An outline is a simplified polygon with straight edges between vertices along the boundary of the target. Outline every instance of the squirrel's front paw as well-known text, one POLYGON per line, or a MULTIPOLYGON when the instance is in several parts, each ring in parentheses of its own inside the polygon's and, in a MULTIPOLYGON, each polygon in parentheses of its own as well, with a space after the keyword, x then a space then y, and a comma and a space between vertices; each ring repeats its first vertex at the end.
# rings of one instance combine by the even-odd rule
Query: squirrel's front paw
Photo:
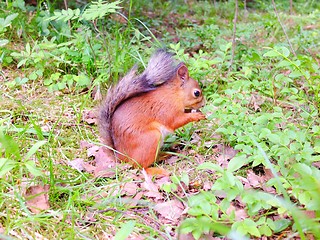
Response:
POLYGON ((206 116, 201 112, 192 113, 194 114, 195 121, 205 120, 206 118, 206 116))

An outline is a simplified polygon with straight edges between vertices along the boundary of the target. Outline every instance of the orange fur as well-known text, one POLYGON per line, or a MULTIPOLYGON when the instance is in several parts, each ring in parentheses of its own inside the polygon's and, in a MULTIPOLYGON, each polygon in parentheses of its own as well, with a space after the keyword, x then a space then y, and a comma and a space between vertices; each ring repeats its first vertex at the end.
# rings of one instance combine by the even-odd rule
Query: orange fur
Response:
POLYGON ((204 99, 199 85, 194 79, 190 78, 187 67, 182 62, 176 69, 172 78, 161 84, 153 90, 137 94, 121 101, 114 111, 110 118, 110 127, 108 134, 110 134, 114 148, 122 154, 116 154, 120 160, 132 163, 134 165, 147 169, 147 172, 152 175, 156 174, 167 175, 166 170, 155 168, 149 168, 156 160, 160 148, 166 135, 188 123, 205 119, 205 115, 200 112, 194 112, 186 113, 184 109, 198 109, 204 105, 204 99))

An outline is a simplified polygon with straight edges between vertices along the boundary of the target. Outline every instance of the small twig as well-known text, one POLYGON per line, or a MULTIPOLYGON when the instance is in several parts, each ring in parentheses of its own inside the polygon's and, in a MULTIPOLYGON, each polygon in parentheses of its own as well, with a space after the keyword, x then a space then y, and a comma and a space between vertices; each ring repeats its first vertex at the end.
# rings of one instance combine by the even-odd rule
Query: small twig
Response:
POLYGON ((291 52, 292 52, 295 57, 296 55, 296 54, 294 50, 287 34, 284 26, 281 21, 278 13, 276 7, 275 1, 273 0, 272 1, 272 2, 276 16, 277 16, 278 22, 279 22, 284 33, 287 41, 291 50, 291 52))
POLYGON ((245 13, 244 14, 246 19, 248 16, 247 3, 247 2, 248 1, 244 0, 244 11, 245 13))
POLYGON ((229 73, 233 64, 234 60, 236 44, 236 25, 238 17, 238 0, 235 0, 235 13, 233 21, 233 28, 232 45, 232 54, 230 62, 230 67, 229 65, 228 73, 229 73))
POLYGON ((114 212, 125 214, 128 214, 124 211, 118 210, 115 208, 106 208, 108 209, 99 210, 95 212, 99 213, 114 212))
MULTIPOLYGON (((66 12, 68 9, 68 5, 67 0, 64 0, 64 4, 66 12)), ((71 22, 69 18, 68 23, 68 24, 71 31, 71 22)))
POLYGON ((122 213, 122 214, 135 219, 140 218, 144 223, 147 226, 154 229, 157 233, 163 237, 163 239, 167 239, 165 234, 164 233, 160 231, 160 229, 162 225, 158 220, 151 217, 146 214, 140 213, 134 209, 131 210, 133 211, 124 211, 118 210, 115 208, 108 208, 106 209, 97 211, 98 213, 113 212, 122 213), (156 226, 153 226, 149 223, 152 223, 156 226), (144 216, 140 216, 140 214, 142 215, 144 216), (148 219, 149 221, 145 220, 148 219))

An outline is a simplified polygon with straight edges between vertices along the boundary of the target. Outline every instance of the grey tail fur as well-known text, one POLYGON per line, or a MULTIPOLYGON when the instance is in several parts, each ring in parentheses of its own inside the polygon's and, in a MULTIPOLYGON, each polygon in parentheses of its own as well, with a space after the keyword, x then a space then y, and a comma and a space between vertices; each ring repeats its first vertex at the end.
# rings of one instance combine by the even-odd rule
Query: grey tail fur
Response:
POLYGON ((113 114, 119 105, 128 99, 142 93, 148 92, 154 90, 159 86, 173 79, 176 73, 178 64, 173 57, 173 55, 162 49, 153 54, 145 71, 140 75, 136 75, 137 68, 135 67, 131 69, 129 73, 114 86, 109 89, 106 97, 99 111, 99 128, 100 134, 103 139, 105 144, 113 148, 113 143, 111 131, 111 119, 113 114))

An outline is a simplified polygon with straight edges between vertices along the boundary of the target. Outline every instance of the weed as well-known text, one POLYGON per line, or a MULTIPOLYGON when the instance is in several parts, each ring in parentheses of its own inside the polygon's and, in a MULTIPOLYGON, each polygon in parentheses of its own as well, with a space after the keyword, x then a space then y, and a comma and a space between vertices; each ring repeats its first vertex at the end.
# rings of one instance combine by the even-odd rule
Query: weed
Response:
POLYGON ((280 237, 320 238, 318 226, 320 209, 319 189, 320 133, 319 111, 320 93, 318 2, 314 1, 294 1, 293 14, 289 14, 288 1, 278 1, 277 6, 297 56, 290 51, 281 27, 272 11, 272 5, 263 1, 249 2, 245 13, 241 4, 237 26, 235 56, 231 67, 231 33, 234 10, 234 1, 200 2, 190 4, 182 1, 164 2, 112 2, 98 1, 80 7, 56 9, 54 5, 32 7, 19 0, 0 2, 0 87, 1 91, 0 130, 0 237, 72 239, 77 238, 108 238, 123 239, 129 236, 140 236, 150 239, 171 239, 184 234, 192 234, 195 239, 226 236, 233 239, 280 237), (97 128, 84 122, 83 111, 94 108, 97 103, 91 100, 91 92, 118 80, 137 62, 145 68, 145 60, 155 48, 167 46, 189 67, 190 75, 200 81, 208 102, 203 110, 209 119, 196 125, 188 125, 167 138, 165 148, 176 147, 172 163, 164 165, 175 173, 165 183, 161 182, 158 193, 152 181, 148 187, 155 191, 145 191, 146 182, 137 176, 137 170, 116 168, 114 177, 95 179, 90 173, 70 168, 70 162, 77 158, 89 163, 92 157, 87 150, 79 147, 81 140, 95 145, 98 141, 97 128), (40 186, 47 195, 50 208, 34 214, 29 204, 30 197, 26 194, 31 188, 40 186), (187 208, 175 220, 154 210, 154 205, 174 199, 187 208), (135 192, 123 194, 127 183, 131 184, 129 190, 135 192))

